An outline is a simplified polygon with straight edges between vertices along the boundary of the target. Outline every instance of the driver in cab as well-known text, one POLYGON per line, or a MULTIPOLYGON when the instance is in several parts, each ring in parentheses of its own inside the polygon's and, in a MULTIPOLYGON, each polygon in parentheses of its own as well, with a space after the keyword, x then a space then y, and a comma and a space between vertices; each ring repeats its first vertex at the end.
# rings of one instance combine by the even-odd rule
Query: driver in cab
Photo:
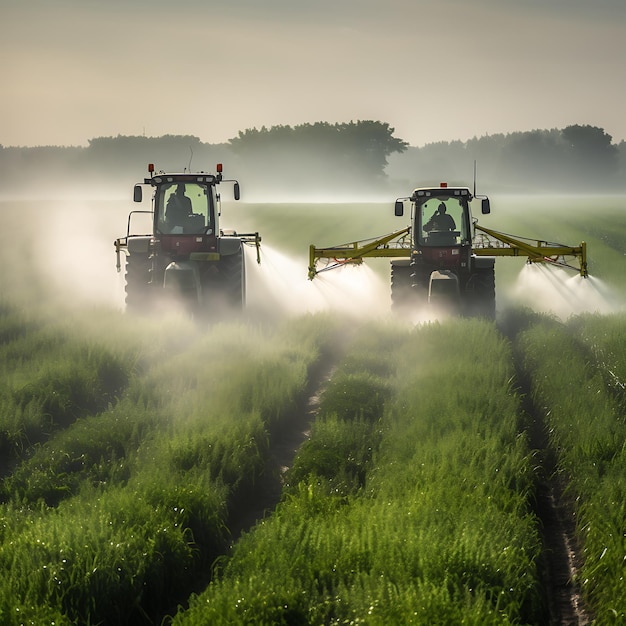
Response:
POLYGON ((435 212, 424 226, 424 230, 427 232, 436 231, 440 231, 447 232, 456 230, 456 225, 453 217, 447 213, 447 208, 445 203, 441 202, 435 212))
POLYGON ((171 226, 175 225, 180 226, 184 225, 187 218, 193 211, 191 199, 185 195, 185 185, 181 183, 178 185, 175 193, 170 195, 167 205, 165 214, 166 220, 171 226))

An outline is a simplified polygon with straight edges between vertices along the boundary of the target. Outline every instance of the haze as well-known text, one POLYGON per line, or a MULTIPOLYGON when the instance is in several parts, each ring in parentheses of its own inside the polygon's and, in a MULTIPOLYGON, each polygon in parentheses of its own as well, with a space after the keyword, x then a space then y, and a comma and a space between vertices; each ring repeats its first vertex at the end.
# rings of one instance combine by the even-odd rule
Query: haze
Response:
POLYGON ((626 99, 626 3, 622 0, 563 0, 515 2, 480 0, 468 3, 457 0, 320 0, 314 3, 295 0, 230 0, 226 2, 183 0, 174 4, 158 0, 109 1, 61 0, 51 3, 40 0, 0 0, 0 55, 3 60, 3 87, 0 102, 0 144, 6 146, 81 145, 98 136, 192 134, 209 143, 225 142, 247 128, 320 121, 381 120, 394 126, 396 136, 415 145, 500 133, 590 124, 604 128, 618 142, 626 139, 623 104, 626 99))

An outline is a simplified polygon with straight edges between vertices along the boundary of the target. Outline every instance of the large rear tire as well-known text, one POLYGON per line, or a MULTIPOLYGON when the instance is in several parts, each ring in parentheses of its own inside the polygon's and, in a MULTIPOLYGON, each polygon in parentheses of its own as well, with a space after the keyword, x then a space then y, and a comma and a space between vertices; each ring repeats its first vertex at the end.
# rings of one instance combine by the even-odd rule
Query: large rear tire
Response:
POLYGON ((466 296, 466 315, 473 317, 481 317, 490 320, 495 320, 496 314, 495 289, 495 268, 485 268, 475 269, 467 283, 465 292, 466 296))
POLYGON ((245 258, 242 245, 237 253, 221 257, 219 270, 220 276, 220 289, 227 305, 230 309, 241 311, 245 305, 245 258))
POLYGON ((413 304, 412 281, 412 270, 409 260, 397 260, 391 262, 391 309, 393 313, 402 315, 410 312, 413 304))
POLYGON ((206 268, 202 280, 202 289, 203 293, 202 304, 198 311, 201 318, 206 319, 222 319, 230 314, 241 312, 245 304, 245 271, 243 247, 241 246, 234 254, 222 255, 218 263, 206 268))
POLYGON ((432 271, 430 268, 425 269, 424 267, 413 262, 411 267, 412 271, 411 277, 412 283, 413 298, 414 304, 417 308, 421 309, 425 307, 429 304, 429 292, 430 278, 432 271))
POLYGON ((428 295, 430 271, 408 260, 391 261, 391 289, 392 313, 404 316, 411 316, 428 306, 428 295))
POLYGON ((152 295, 153 289, 150 283, 152 262, 148 254, 134 253, 126 256, 126 282, 125 289, 126 295, 125 299, 126 305, 126 310, 132 313, 143 313, 148 312, 151 308, 152 295))

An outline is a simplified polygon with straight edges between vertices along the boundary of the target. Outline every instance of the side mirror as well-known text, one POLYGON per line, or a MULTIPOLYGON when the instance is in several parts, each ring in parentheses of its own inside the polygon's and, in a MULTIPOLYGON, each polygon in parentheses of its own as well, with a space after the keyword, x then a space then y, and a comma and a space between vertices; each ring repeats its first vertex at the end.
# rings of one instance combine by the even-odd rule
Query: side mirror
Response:
POLYGON ((403 216, 404 212, 404 205, 403 201, 399 200, 396 200, 394 210, 395 216, 399 216, 397 217, 403 216))
POLYGON ((141 185, 135 185, 134 190, 133 198, 134 202, 142 202, 142 189, 141 185))
POLYGON ((240 198, 240 189, 239 184, 240 183, 236 182, 234 184, 234 198, 235 200, 239 200, 240 198))
POLYGON ((482 214, 489 214, 490 212, 490 202, 488 198, 483 198, 481 202, 481 210, 482 214))

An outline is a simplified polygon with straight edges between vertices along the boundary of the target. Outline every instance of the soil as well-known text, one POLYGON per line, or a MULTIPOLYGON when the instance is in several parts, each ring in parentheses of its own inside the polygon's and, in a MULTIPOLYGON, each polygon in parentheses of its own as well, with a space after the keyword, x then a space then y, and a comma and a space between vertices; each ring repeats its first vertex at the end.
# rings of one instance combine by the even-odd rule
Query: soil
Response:
POLYGON ((580 587, 577 581, 579 568, 581 564, 580 549, 576 537, 576 518, 573 503, 567 498, 565 488, 567 484, 567 478, 557 472, 555 454, 549 443, 544 419, 531 400, 528 385, 523 373, 518 372, 518 379, 522 387, 523 408, 528 420, 528 429, 531 447, 537 451, 541 469, 535 504, 535 511, 540 521, 543 545, 543 570, 542 575, 549 614, 548 626, 588 626, 593 621, 584 603, 580 587))
MULTIPOLYGON (((594 622, 585 606, 577 578, 580 563, 580 548, 576 539, 576 521, 573 504, 565 496, 566 479, 556 472, 556 463, 546 435, 544 422, 530 402, 530 393, 524 393, 524 407, 530 423, 531 446, 537 450, 541 459, 542 473, 535 504, 535 511, 540 521, 543 544, 543 567, 542 575, 549 618, 548 626, 588 626, 594 622)), ((327 363, 322 362, 311 376, 305 402, 295 409, 290 425, 273 443, 271 468, 259 483, 253 497, 246 505, 248 513, 231 528, 233 544, 239 536, 272 512, 280 500, 286 471, 290 468, 298 449, 310 437, 310 426, 317 412, 321 396, 334 371, 334 359, 328 359, 327 363)))
MULTIPOLYGON (((580 588, 577 581, 580 564, 580 548, 576 539, 576 520, 573 506, 565 494, 566 478, 557 473, 554 454, 549 445, 544 422, 530 400, 530 394, 525 386, 523 373, 518 373, 521 379, 521 390, 529 426, 530 444, 538 453, 541 463, 541 476, 535 503, 535 510, 540 522, 543 544, 542 577, 545 590, 548 618, 547 626, 590 626, 594 620, 585 606, 580 588)), ((292 465, 298 449, 309 438, 311 424, 318 410, 321 396, 334 372, 336 359, 330 358, 321 362, 310 375, 308 387, 304 395, 305 400, 295 407, 292 419, 285 421, 290 425, 272 438, 272 455, 268 470, 256 485, 254 492, 239 510, 240 516, 231 523, 232 545, 243 534, 272 512, 280 501, 286 472, 292 465)))
POLYGON ((311 424, 318 410, 321 396, 331 378, 336 366, 336 359, 323 359, 311 373, 308 386, 304 395, 305 400, 295 407, 292 418, 284 421, 289 425, 272 438, 271 456, 267 470, 256 486, 253 494, 245 504, 246 514, 232 522, 230 529, 233 544, 242 533, 248 530, 274 510, 280 500, 284 484, 285 474, 292 465, 296 454, 301 445, 310 437, 311 424))
POLYGON ((573 509, 563 492, 563 481, 557 476, 553 476, 542 487, 538 493, 536 511, 541 521, 543 534, 544 576, 550 621, 549 626, 585 626, 591 624, 592 620, 584 606, 581 592, 577 580, 578 569, 580 565, 579 550, 575 535, 576 521, 573 509))

